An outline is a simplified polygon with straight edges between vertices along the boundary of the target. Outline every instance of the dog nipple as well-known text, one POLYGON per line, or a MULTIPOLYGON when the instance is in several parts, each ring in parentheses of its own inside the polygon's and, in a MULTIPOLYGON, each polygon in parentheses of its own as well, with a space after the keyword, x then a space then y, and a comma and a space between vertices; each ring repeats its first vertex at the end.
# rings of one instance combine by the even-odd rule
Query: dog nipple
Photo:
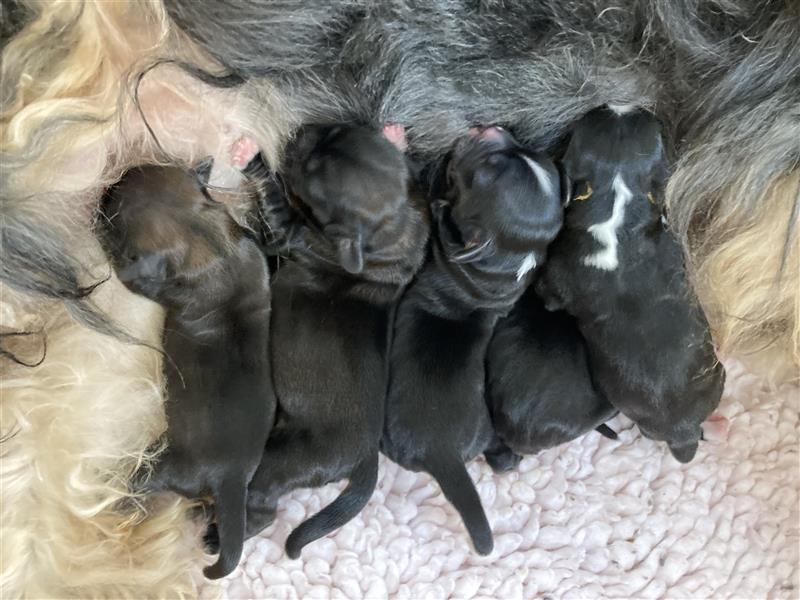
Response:
POLYGON ((258 153, 259 149, 257 143, 251 138, 244 136, 234 142, 231 148, 231 162, 233 166, 240 169, 245 167, 253 158, 258 153))
POLYGON ((505 131, 502 127, 496 126, 490 126, 486 127, 473 127, 468 130, 468 134, 473 137, 477 137, 479 139, 489 141, 500 141, 503 139, 503 135, 505 131))

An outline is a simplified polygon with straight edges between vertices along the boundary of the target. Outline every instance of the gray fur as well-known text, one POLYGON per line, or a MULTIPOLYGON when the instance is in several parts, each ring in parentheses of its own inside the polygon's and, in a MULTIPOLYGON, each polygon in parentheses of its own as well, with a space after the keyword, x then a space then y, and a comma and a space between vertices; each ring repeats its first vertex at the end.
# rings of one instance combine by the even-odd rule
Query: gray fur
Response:
MULTIPOLYGON (((572 122, 589 110, 601 104, 634 104, 652 109, 663 122, 668 148, 684 178, 671 184, 670 220, 688 249, 705 216, 713 214, 723 189, 739 178, 743 163, 749 163, 749 175, 739 201, 752 208, 769 180, 796 167, 800 159, 799 90, 800 64, 800 10, 796 3, 777 0, 401 0, 383 3, 366 0, 267 0, 199 2, 195 0, 164 0, 168 12, 177 24, 235 74, 255 81, 266 76, 295 111, 297 122, 401 123, 406 127, 411 152, 430 159, 442 154, 471 124, 501 124, 535 150, 554 150, 572 122)), ((52 232, 43 216, 24 218, 16 214, 18 202, 2 197, 4 257, 0 278, 24 290, 79 302, 81 264, 70 257, 69 241, 52 232)), ((66 23, 46 51, 53 53, 75 33, 66 23)), ((6 106, 14 94, 8 88, 0 99, 6 106)), ((787 245, 794 234, 791 224, 787 226, 787 245)))
POLYGON ((0 264, 0 281, 7 282, 19 290, 32 295, 61 300, 72 317, 87 327, 130 343, 140 343, 137 339, 118 327, 99 310, 89 297, 95 288, 111 277, 108 273, 101 277, 91 273, 66 250, 73 246, 71 237, 64 234, 48 220, 24 207, 26 202, 45 202, 43 198, 26 199, 12 198, 6 193, 0 196, 0 246, 2 253, 0 264))

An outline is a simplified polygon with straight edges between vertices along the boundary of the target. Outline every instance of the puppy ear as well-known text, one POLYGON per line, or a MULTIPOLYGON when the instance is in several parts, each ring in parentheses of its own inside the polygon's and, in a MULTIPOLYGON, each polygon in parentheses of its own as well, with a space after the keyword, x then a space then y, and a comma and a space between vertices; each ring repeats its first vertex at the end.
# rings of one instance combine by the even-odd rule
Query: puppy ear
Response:
POLYGON ((159 280, 164 281, 167 276, 167 270, 166 257, 161 254, 151 253, 138 256, 116 272, 118 277, 124 284, 130 282, 141 279, 159 280))
POLYGON ((453 262, 461 264, 476 261, 492 253, 491 240, 481 228, 471 227, 462 231, 449 216, 449 203, 442 199, 431 202, 431 210, 433 218, 437 225, 437 235, 448 259, 453 262))
POLYGON ((357 274, 363 270, 364 266, 363 252, 360 241, 347 238, 337 240, 337 254, 339 263, 348 273, 357 274))

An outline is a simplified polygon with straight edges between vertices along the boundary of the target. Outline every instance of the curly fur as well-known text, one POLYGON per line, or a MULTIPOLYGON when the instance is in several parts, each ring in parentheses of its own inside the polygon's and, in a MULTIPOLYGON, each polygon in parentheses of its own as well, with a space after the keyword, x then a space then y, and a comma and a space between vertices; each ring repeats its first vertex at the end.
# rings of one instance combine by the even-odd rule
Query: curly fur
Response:
MULTIPOLYGON (((175 597, 192 594, 191 568, 200 558, 198 539, 201 532, 187 518, 189 502, 169 498, 149 506, 129 497, 126 479, 148 456, 143 452, 164 430, 159 354, 144 347, 133 347, 74 323, 54 302, 25 309, 24 302, 13 303, 12 293, 4 288, 0 326, 12 321, 33 328, 47 327, 48 337, 47 357, 38 368, 4 368, 0 389, 0 418, 4 435, 0 472, 3 500, 0 512, 3 527, 0 587, 4 596, 21 598, 68 597, 141 597, 141 589, 156 595, 175 597)), ((134 333, 149 341, 162 316, 156 306, 133 296, 115 281, 103 286, 98 303, 114 317, 129 315, 128 326, 139 324, 134 333)))
POLYGON ((37 357, 34 337, 4 336, 0 340, 2 443, 2 555, 0 577, 2 595, 12 597, 90 597, 193 596, 201 555, 197 529, 188 518, 188 503, 174 499, 146 506, 128 497, 127 480, 136 465, 149 462, 148 448, 164 428, 159 355, 148 348, 159 346, 161 322, 151 305, 134 300, 114 280, 91 232, 102 190, 132 164, 147 162, 191 163, 211 155, 223 181, 230 166, 230 145, 244 134, 255 138, 267 158, 275 163, 281 138, 291 123, 281 99, 266 85, 246 97, 244 90, 213 89, 167 64, 149 71, 140 82, 138 77, 157 59, 174 55, 211 69, 213 64, 169 26, 158 2, 31 2, 34 18, 5 46, 2 54, 0 233, 3 331, 42 331, 48 343, 46 360, 36 368, 21 367, 8 356, 37 357), (253 115, 266 109, 275 117, 256 120, 253 115), (132 100, 138 83, 141 114, 132 100), (146 130, 142 114, 156 137, 146 130))

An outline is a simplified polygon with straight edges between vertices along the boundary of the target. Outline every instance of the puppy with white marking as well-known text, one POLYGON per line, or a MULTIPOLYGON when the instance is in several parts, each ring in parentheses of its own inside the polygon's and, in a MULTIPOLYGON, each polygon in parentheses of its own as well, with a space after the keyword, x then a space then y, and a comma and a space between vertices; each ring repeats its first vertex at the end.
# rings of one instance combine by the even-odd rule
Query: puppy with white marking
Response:
POLYGON ((464 521, 477 552, 484 555, 493 551, 492 533, 478 495, 464 464, 485 450, 494 436, 484 395, 486 349, 497 319, 508 312, 523 292, 531 270, 544 259, 546 247, 557 234, 562 218, 558 173, 552 161, 526 152, 505 130, 493 127, 474 132, 458 142, 446 166, 446 184, 433 202, 435 237, 427 262, 401 300, 397 312, 390 361, 390 379, 381 451, 407 469, 427 471, 435 478, 464 521))
POLYGON ((575 125, 562 165, 571 202, 566 212, 564 229, 553 246, 536 288, 550 308, 562 308, 575 317, 589 348, 589 361, 594 382, 611 403, 637 424, 644 435, 667 443, 674 457, 683 463, 693 459, 702 435, 701 425, 720 403, 725 371, 716 359, 706 319, 692 294, 684 268, 681 247, 666 228, 657 205, 667 175, 659 122, 643 110, 616 111, 603 108, 590 112, 575 125))
POLYGON ((408 191, 410 183, 404 155, 379 132, 361 127, 304 127, 287 151, 285 180, 289 212, 280 206, 268 212, 271 218, 287 215, 292 222, 278 227, 289 231, 290 258, 277 270, 274 280, 271 355, 280 415, 248 493, 248 534, 254 535, 272 522, 279 497, 295 488, 320 486, 347 478, 349 485, 334 502, 293 530, 286 543, 286 554, 296 559, 305 545, 333 531, 357 515, 372 495, 377 478, 379 447, 386 394, 389 345, 394 304, 423 261, 429 228, 423 204, 408 191))
POLYGON ((618 412, 595 387, 589 369, 586 345, 574 319, 563 311, 548 311, 531 285, 509 314, 497 323, 487 354, 487 397, 493 425, 498 438, 484 454, 495 471, 508 470, 519 462, 521 454, 534 454, 577 438, 594 429, 607 437, 616 438, 616 434, 603 424, 618 412))
POLYGON ((276 404, 272 386, 268 353, 270 306, 269 270, 259 245, 243 230, 237 226, 222 204, 215 202, 194 175, 181 169, 152 166, 131 170, 107 194, 103 207, 108 219, 100 234, 120 280, 127 288, 160 304, 165 309, 164 346, 167 389, 167 450, 159 459, 152 478, 143 484, 146 491, 171 490, 193 499, 213 496, 220 543, 219 560, 204 571, 208 578, 221 578, 235 569, 241 555, 245 529, 245 502, 247 486, 259 463, 274 417, 276 404))

